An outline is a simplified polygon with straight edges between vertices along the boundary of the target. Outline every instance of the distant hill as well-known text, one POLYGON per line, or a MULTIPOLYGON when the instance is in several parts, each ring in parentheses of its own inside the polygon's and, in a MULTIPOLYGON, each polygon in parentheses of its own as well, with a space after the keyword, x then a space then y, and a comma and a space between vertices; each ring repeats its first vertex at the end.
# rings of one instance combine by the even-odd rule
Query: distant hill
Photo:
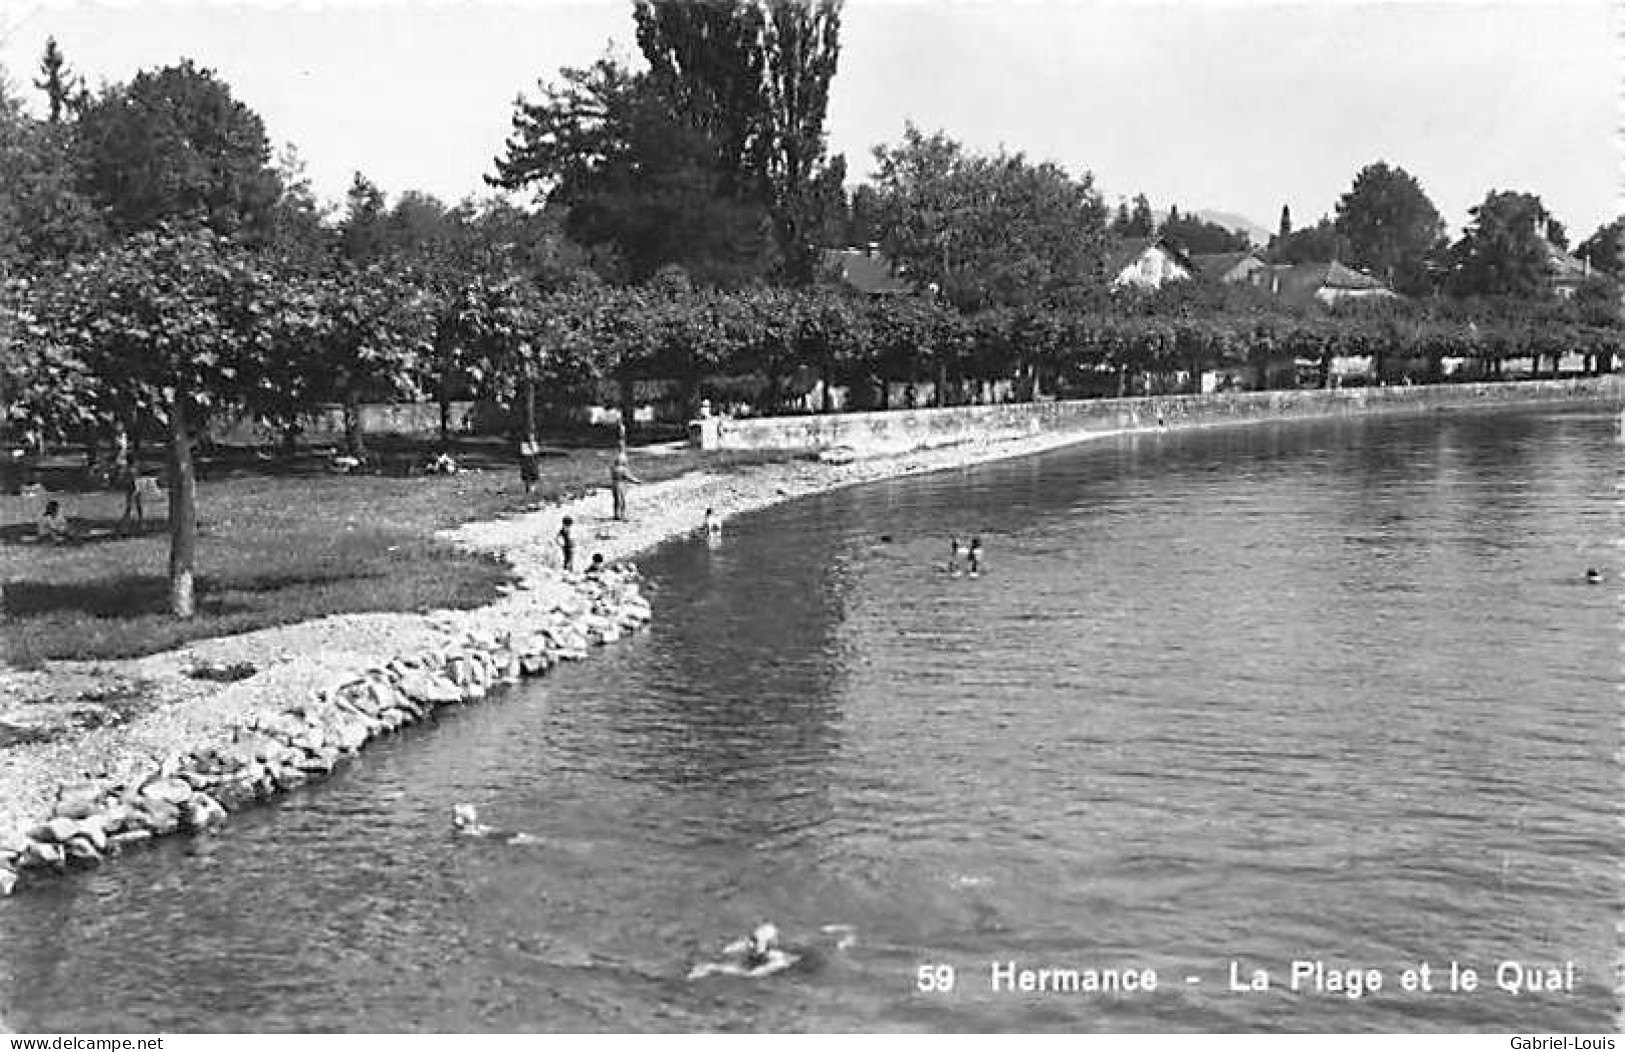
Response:
MULTIPOLYGON (((1255 246, 1265 247, 1274 232, 1241 215, 1212 209, 1196 210, 1195 215, 1202 220, 1248 236, 1255 246)), ((1159 225, 1164 222, 1167 216, 1167 210, 1153 210, 1154 218, 1159 225)), ((1181 212, 1187 216, 1191 213, 1181 212)))

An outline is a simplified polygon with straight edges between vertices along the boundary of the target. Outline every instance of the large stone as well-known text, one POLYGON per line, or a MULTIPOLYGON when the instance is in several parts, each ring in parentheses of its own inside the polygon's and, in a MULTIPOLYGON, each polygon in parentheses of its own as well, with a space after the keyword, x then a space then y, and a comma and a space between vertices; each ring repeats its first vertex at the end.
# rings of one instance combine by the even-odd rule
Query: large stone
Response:
POLYGON ((37 838, 51 843, 62 844, 79 832, 79 821, 72 819, 59 817, 50 819, 45 825, 46 836, 37 838))
POLYGON ((104 831, 110 835, 115 834, 135 824, 132 810, 124 801, 115 800, 107 805, 97 816, 104 831))
POLYGON ((64 864, 65 857, 63 846, 53 843, 37 841, 31 841, 18 860, 23 868, 38 868, 59 867, 64 864))
POLYGON ((80 866, 93 866, 99 864, 102 860, 102 853, 86 837, 75 836, 62 845, 66 861, 70 864, 80 866))
POLYGON ((399 688, 406 697, 421 705, 431 706, 454 703, 462 701, 462 692, 457 686, 442 677, 422 672, 415 672, 402 677, 399 688))
POLYGON ((85 839, 99 852, 106 851, 108 839, 102 819, 98 816, 91 816, 79 822, 79 827, 75 839, 81 838, 85 839))
POLYGON ((77 820, 87 817, 98 810, 106 794, 105 787, 98 785, 61 786, 53 811, 53 816, 77 820))
POLYGON ((193 788, 186 782, 177 778, 163 778, 148 783, 141 787, 140 793, 143 797, 175 805, 183 804, 193 796, 193 788))
POLYGON ((167 800, 148 797, 143 803, 138 813, 138 818, 143 826, 157 836, 169 835, 179 828, 181 821, 180 806, 167 800))
POLYGON ((202 832, 223 824, 227 818, 227 812, 221 804, 206 794, 199 794, 186 804, 184 824, 186 828, 193 832, 202 832))

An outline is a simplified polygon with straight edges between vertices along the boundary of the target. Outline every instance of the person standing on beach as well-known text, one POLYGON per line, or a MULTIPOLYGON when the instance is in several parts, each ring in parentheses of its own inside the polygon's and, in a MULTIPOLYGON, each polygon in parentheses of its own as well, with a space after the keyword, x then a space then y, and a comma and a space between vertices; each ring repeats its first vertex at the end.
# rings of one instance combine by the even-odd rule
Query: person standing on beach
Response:
POLYGON ((525 494, 531 493, 539 477, 539 448, 534 438, 527 436, 521 440, 518 450, 519 466, 525 494))
POLYGON ((626 488, 628 484, 641 484, 641 480, 631 473, 628 456, 624 448, 617 456, 611 470, 611 485, 613 504, 613 519, 624 521, 627 517, 627 492, 626 488))
POLYGON ((570 531, 573 524, 573 519, 567 515, 562 521, 561 528, 557 536, 557 542, 561 551, 562 567, 565 572, 573 572, 574 541, 570 531))

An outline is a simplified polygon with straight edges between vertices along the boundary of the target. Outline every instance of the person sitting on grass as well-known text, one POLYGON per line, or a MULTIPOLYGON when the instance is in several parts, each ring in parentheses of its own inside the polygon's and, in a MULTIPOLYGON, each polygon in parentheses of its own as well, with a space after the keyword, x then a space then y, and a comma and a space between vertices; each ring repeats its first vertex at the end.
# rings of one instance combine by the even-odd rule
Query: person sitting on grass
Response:
POLYGON ((62 543, 69 539, 69 524, 58 500, 48 500, 39 518, 37 526, 37 534, 40 540, 48 540, 54 543, 62 543))

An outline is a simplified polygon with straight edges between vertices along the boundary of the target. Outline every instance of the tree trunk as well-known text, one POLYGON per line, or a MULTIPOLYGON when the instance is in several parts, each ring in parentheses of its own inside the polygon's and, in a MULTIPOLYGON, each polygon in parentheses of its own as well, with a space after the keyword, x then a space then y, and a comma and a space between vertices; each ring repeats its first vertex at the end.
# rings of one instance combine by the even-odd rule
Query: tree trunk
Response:
POLYGON ((442 382, 439 394, 439 434, 442 447, 449 447, 450 439, 451 400, 449 385, 442 382))
POLYGON ((833 400, 830 371, 826 366, 821 372, 820 380, 822 387, 821 401, 823 413, 827 414, 833 412, 833 400))
POLYGON ((168 500, 171 545, 169 561, 170 601, 172 615, 181 618, 191 618, 195 611, 195 590, 194 575, 196 536, 196 484, 188 422, 184 406, 185 393, 178 390, 171 407, 168 458, 169 479, 168 500))
POLYGON ((933 405, 939 408, 948 406, 947 395, 947 368, 946 364, 939 363, 937 373, 936 385, 933 394, 933 405))
POLYGON ((1117 383, 1117 397, 1120 398, 1126 397, 1128 388, 1127 377, 1127 366, 1121 363, 1118 368, 1117 383))
POLYGON ((347 388, 344 394, 343 415, 347 451, 349 455, 358 459, 364 459, 366 455, 361 419, 359 399, 353 388, 347 388))
POLYGON ((285 459, 292 460, 297 454, 298 440, 303 428, 295 421, 282 426, 282 452, 285 459))
POLYGON ((622 378, 619 381, 619 390, 620 432, 623 440, 629 435, 635 413, 635 401, 634 380, 622 378))
POLYGON ((885 377, 879 377, 879 389, 878 408, 883 411, 891 409, 890 398, 890 390, 891 384, 889 379, 885 377))
POLYGON ((527 374, 523 382, 523 399, 524 429, 525 440, 529 442, 535 442, 538 428, 537 412, 536 383, 534 378, 527 374))

